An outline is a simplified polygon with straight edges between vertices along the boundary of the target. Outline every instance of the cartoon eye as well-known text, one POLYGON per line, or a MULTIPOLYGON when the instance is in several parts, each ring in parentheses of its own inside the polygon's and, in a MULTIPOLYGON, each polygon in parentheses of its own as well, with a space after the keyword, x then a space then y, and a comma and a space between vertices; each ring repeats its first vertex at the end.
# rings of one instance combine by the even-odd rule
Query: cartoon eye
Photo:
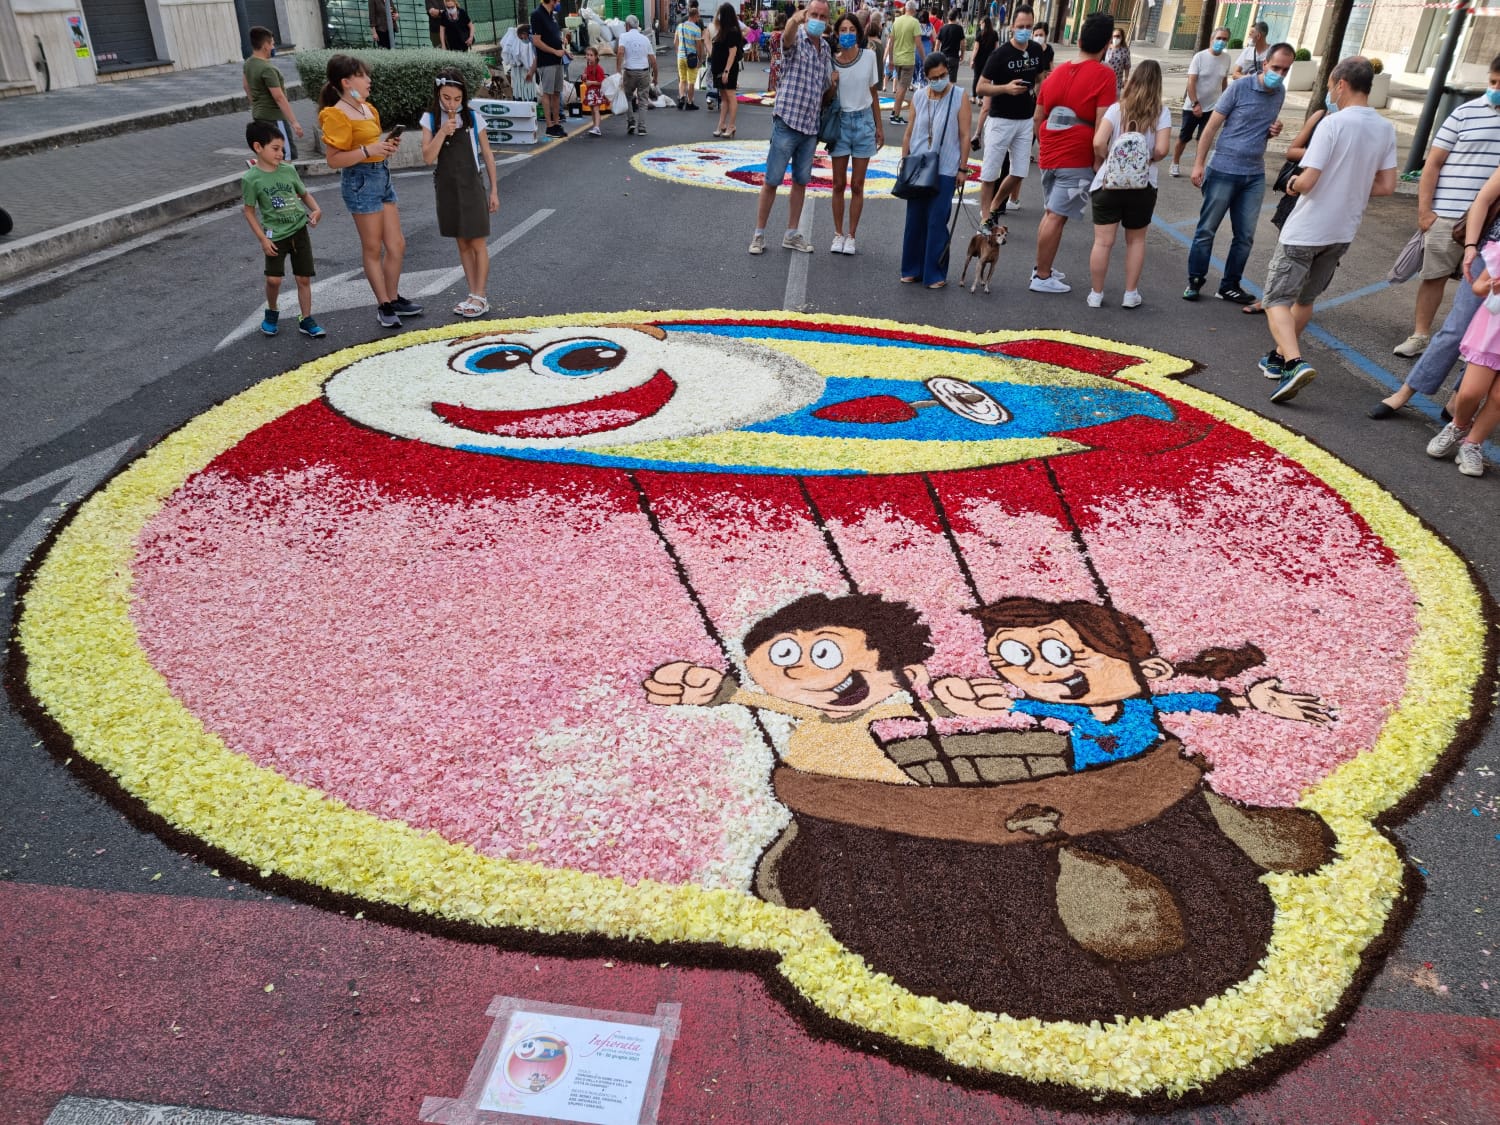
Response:
POLYGON ((837 644, 831 640, 824 639, 816 642, 810 650, 810 659, 815 666, 824 670, 836 668, 843 663, 843 653, 837 644))
POLYGON ((613 370, 626 360, 627 353, 624 347, 606 340, 585 338, 558 342, 543 349, 531 360, 532 370, 539 375, 570 377, 589 377, 613 370))
POLYGON ((1019 667, 1028 666, 1033 660, 1033 652, 1025 645, 1013 640, 1008 640, 1001 643, 998 650, 1000 658, 1007 664, 1019 667))
POLYGON ((789 667, 795 664, 801 659, 802 650, 795 640, 785 637, 778 640, 772 645, 768 655, 772 664, 778 667, 789 667))
POLYGON ((456 371, 480 374, 506 372, 526 367, 530 362, 534 354, 533 350, 525 345, 514 343, 484 344, 456 354, 449 359, 449 367, 456 371))
POLYGON ((1056 639, 1048 639, 1043 641, 1039 647, 1041 656, 1049 663, 1058 667, 1064 667, 1072 663, 1074 654, 1072 649, 1066 644, 1056 639))

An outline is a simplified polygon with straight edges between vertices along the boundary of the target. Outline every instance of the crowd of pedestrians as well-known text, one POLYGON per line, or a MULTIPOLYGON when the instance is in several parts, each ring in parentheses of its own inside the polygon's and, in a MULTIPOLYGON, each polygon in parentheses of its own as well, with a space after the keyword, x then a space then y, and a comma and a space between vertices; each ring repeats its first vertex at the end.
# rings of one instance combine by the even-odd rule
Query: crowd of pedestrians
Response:
MULTIPOLYGON (((886 124, 900 127, 902 162, 929 154, 936 174, 907 196, 899 281, 939 290, 947 284, 954 198, 970 172, 965 152, 980 151, 980 234, 993 235, 1037 163, 1042 204, 1029 289, 1059 296, 1073 289, 1054 264, 1070 219, 1093 225, 1086 307, 1101 308, 1120 230, 1124 231, 1122 308, 1142 306, 1141 282, 1163 161, 1178 178, 1193 147, 1189 177, 1202 199, 1186 262, 1185 300, 1198 301, 1207 289, 1215 241, 1226 216, 1232 233, 1214 295, 1266 320, 1270 340, 1258 368, 1276 383, 1271 401, 1288 403, 1317 376, 1300 345, 1314 308, 1356 236, 1368 201, 1396 189, 1396 139, 1393 125, 1368 106, 1375 71, 1366 58, 1345 58, 1332 70, 1321 108, 1309 116, 1287 150, 1273 225, 1279 233, 1258 301, 1244 281, 1265 194, 1267 143, 1279 136, 1293 47, 1268 41, 1265 24, 1253 25, 1244 51, 1231 58, 1229 29, 1220 26, 1190 62, 1175 141, 1159 64, 1135 61, 1110 14, 1094 12, 1079 25, 1076 56, 1059 64, 1029 4, 990 5, 971 38, 959 8, 930 20, 909 0, 888 28, 874 7, 831 14, 827 0, 810 0, 763 36, 777 96, 749 254, 763 255, 775 202, 790 174, 783 249, 812 253, 801 219, 817 146, 826 143, 832 170, 833 254, 855 255, 869 163, 886 141, 886 124), (969 90, 957 82, 966 55, 975 74, 969 90), (895 98, 887 119, 880 103, 888 85, 895 98)), ((1460 358, 1467 364, 1445 428, 1427 447, 1432 457, 1453 457, 1467 475, 1483 473, 1481 449, 1500 417, 1500 62, 1496 58, 1487 93, 1457 108, 1438 130, 1420 183, 1415 241, 1422 243, 1412 332, 1393 352, 1417 360, 1403 386, 1368 410, 1373 419, 1392 418, 1415 394, 1436 394, 1460 358), (1460 278, 1451 311, 1436 333, 1431 329, 1450 279, 1460 278)), ((424 312, 399 292, 405 245, 387 161, 399 143, 399 129, 384 134, 363 63, 340 54, 330 61, 318 122, 329 165, 341 173, 341 195, 359 233, 364 269, 383 327, 424 312)), ((313 261, 308 233, 321 213, 287 161, 302 130, 268 61, 275 37, 256 27, 244 76, 254 119, 247 135, 256 163, 244 179, 245 215, 266 254, 267 334, 277 329, 277 296, 288 257, 297 283, 303 333, 322 335, 309 305, 313 261)), ((453 313, 475 317, 487 312, 489 217, 498 207, 494 159, 458 70, 437 74, 432 108, 421 119, 423 158, 432 165, 440 233, 455 240, 470 292, 453 313)), ((752 43, 734 5, 723 3, 706 26, 694 0, 673 36, 680 109, 693 111, 702 68, 720 109, 714 137, 735 137, 740 74, 752 43)), ((552 0, 543 0, 504 58, 539 90, 549 135, 563 135, 560 102, 568 55, 552 0)), ((646 134, 644 116, 636 111, 658 81, 656 50, 632 15, 614 55, 628 101, 627 134, 646 134)), ((590 93, 603 85, 603 69, 591 48, 584 77, 590 93)))

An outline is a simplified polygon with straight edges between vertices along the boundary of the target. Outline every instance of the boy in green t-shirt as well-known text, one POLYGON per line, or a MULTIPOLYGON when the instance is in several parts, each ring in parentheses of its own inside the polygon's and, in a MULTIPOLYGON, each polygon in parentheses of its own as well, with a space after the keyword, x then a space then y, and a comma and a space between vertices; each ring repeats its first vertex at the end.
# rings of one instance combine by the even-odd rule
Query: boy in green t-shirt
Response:
POLYGON ((321 219, 321 211, 292 165, 283 165, 284 141, 277 127, 267 122, 252 121, 246 128, 246 139, 257 161, 242 177, 242 196, 245 219, 259 241, 265 254, 265 286, 267 305, 260 331, 268 336, 276 335, 278 325, 278 297, 289 254, 297 288, 300 309, 299 332, 315 338, 327 335, 312 315, 312 279, 315 271, 309 229, 321 219))

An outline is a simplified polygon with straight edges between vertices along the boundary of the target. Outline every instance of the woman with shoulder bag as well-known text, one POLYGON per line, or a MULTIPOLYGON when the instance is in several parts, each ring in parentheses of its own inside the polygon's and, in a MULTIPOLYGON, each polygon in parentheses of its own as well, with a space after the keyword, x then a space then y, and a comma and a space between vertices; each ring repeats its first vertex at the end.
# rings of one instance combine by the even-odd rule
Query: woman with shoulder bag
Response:
POLYGON ((934 192, 908 198, 902 254, 901 282, 908 283, 922 282, 934 290, 946 286, 947 225, 956 183, 968 172, 961 155, 970 131, 970 100, 952 84, 948 58, 935 50, 923 60, 922 72, 928 82, 907 126, 902 143, 902 163, 914 157, 923 157, 935 164, 934 192))

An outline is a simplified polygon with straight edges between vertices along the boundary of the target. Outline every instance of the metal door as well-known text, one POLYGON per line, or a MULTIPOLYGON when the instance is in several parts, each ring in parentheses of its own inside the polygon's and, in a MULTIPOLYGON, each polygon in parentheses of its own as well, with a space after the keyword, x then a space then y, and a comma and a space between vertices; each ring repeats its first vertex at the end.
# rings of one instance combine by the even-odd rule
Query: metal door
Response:
POLYGON ((250 27, 258 26, 267 28, 274 33, 278 46, 282 44, 283 37, 277 18, 276 3, 272 0, 245 0, 246 13, 250 27))
POLYGON ((105 72, 149 65, 159 60, 144 0, 81 0, 99 70, 105 72))

